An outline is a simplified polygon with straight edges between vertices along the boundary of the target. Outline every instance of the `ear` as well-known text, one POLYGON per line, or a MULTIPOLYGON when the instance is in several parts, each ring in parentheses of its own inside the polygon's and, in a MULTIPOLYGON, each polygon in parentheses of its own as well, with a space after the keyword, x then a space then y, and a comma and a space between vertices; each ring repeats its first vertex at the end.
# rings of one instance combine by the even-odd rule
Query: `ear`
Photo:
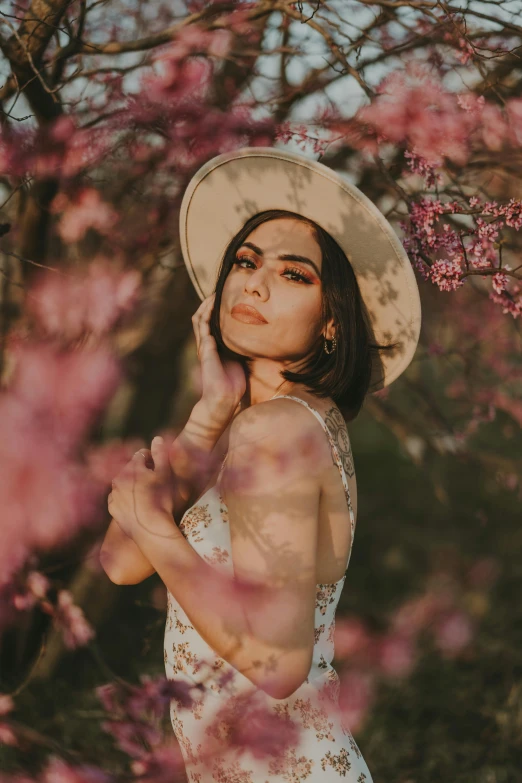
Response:
POLYGON ((329 341, 333 339, 336 335, 336 331, 334 319, 330 318, 327 323, 325 330, 323 333, 323 337, 325 337, 329 341))

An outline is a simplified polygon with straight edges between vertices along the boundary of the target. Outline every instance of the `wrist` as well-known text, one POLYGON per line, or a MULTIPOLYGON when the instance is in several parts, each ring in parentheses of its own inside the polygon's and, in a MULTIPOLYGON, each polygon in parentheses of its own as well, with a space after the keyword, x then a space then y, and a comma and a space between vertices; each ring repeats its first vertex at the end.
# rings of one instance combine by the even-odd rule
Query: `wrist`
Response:
POLYGON ((160 540, 177 538, 183 536, 176 524, 172 515, 165 511, 158 511, 148 515, 146 519, 142 520, 135 520, 132 527, 132 537, 136 543, 141 539, 152 536, 160 540))
POLYGON ((209 406, 205 400, 201 399, 195 405, 182 433, 184 440, 194 448, 201 449, 202 451, 211 452, 217 443, 235 413, 228 408, 222 412, 214 407, 209 406))

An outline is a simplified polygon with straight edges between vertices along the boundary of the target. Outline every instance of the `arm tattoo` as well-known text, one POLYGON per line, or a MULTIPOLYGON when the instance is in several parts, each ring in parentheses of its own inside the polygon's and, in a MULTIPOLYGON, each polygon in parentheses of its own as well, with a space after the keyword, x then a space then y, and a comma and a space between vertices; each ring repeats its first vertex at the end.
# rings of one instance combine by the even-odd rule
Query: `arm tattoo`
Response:
MULTIPOLYGON (((354 475, 354 467, 351 446, 344 418, 337 407, 333 407, 326 412, 325 418, 325 422, 332 436, 334 442, 339 452, 346 473, 351 479, 354 475)), ((335 461, 332 454, 332 459, 335 465, 335 461)))

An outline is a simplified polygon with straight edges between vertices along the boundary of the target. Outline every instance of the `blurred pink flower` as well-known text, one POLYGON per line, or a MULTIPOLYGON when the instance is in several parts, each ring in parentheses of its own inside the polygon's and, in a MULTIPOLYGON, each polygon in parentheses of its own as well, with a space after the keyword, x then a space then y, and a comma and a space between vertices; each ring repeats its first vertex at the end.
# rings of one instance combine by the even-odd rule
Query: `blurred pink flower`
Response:
POLYGON ((14 702, 11 696, 7 694, 0 694, 0 716, 4 716, 14 709, 14 702))
POLYGON ((289 746, 297 744, 299 736, 299 731, 296 724, 281 715, 275 714, 271 706, 249 708, 236 716, 227 739, 229 747, 249 751, 257 758, 274 758, 281 757, 289 746))
POLYGON ((489 589, 497 580, 501 572, 501 567, 499 561, 492 557, 484 557, 472 564, 468 571, 467 578, 470 585, 484 589, 489 589))
POLYGON ((142 77, 142 87, 147 96, 147 100, 160 103, 164 101, 183 101, 197 99, 204 99, 212 73, 212 61, 201 59, 181 59, 178 47, 175 41, 171 46, 157 57, 155 61, 161 63, 161 73, 152 75, 147 74, 142 77))
POLYGON ((340 680, 340 685, 339 706, 343 721, 350 729, 351 732, 357 732, 361 727, 365 720, 375 696, 375 679, 373 674, 367 672, 363 672, 353 669, 342 673, 340 680))
POLYGON ((451 657, 458 654, 469 644, 473 637, 474 628, 469 615, 459 610, 453 610, 442 615, 436 622, 434 628, 434 638, 436 644, 443 654, 451 657))
POLYGON ((495 151, 500 151, 508 135, 508 127, 499 107, 494 104, 488 103, 483 108, 480 119, 480 130, 484 144, 489 149, 495 151))
POLYGON ((150 597, 151 602, 155 609, 159 611, 166 611, 168 603, 167 598, 167 593, 166 589, 164 585, 157 585, 151 590, 150 597))
POLYGON ((0 722, 0 745, 3 744, 11 746, 17 746, 18 742, 17 738, 12 728, 8 724, 0 722))
POLYGON ((415 650, 411 635, 404 635, 395 633, 391 633, 384 636, 377 644, 378 652, 377 656, 379 668, 384 675, 394 677, 403 677, 410 674, 415 664, 416 656, 415 650))
POLYGON ((75 340, 86 334, 91 333, 98 336, 108 333, 122 315, 131 311, 137 304, 141 281, 138 270, 117 270, 107 259, 99 257, 93 260, 79 273, 69 273, 60 276, 46 271, 36 281, 28 295, 27 309, 45 334, 71 340, 75 340))
POLYGON ((112 480, 130 460, 136 451, 142 448, 150 448, 150 444, 147 444, 142 440, 138 438, 130 438, 124 441, 119 439, 108 441, 98 446, 91 444, 86 448, 85 455, 85 463, 92 478, 105 488, 110 486, 112 480))
POLYGON ((85 765, 73 766, 57 756, 51 755, 48 760, 47 765, 41 774, 39 779, 40 783, 108 783, 113 778, 110 774, 99 768, 91 765, 85 765))
POLYGON ((35 606, 38 601, 45 598, 50 586, 50 582, 44 575, 36 571, 29 573, 26 580, 25 587, 27 588, 25 593, 15 593, 13 597, 13 604, 18 611, 23 611, 31 609, 35 606))
POLYGON ((501 294, 508 286, 508 279, 507 275, 501 272, 497 272, 497 273, 493 275, 491 280, 493 289, 497 294, 501 294))
POLYGON ((63 633, 65 643, 68 648, 73 649, 86 644, 95 636, 94 630, 87 621, 80 607, 75 605, 71 593, 65 589, 58 592, 58 598, 56 608, 54 614, 54 623, 63 633))
POLYGON ((31 551, 45 550, 71 539, 81 526, 93 520, 100 497, 100 489, 76 455, 79 444, 119 381, 119 370, 113 356, 103 348, 73 353, 62 352, 49 345, 30 345, 19 342, 11 347, 14 364, 10 388, 0 394, 0 423, 3 435, 0 447, 1 470, 0 475, 0 504, 4 512, 3 543, 0 553, 0 582, 5 584, 22 565, 31 551))
POLYGON ((262 694, 253 692, 238 696, 231 696, 219 710, 205 732, 208 738, 204 744, 203 752, 211 765, 217 749, 221 753, 225 749, 244 751, 249 751, 256 759, 269 757, 275 761, 283 756, 288 747, 297 744, 299 737, 299 728, 289 717, 275 713, 272 706, 266 702, 262 694))
POLYGON ((431 166, 441 164, 445 156, 461 166, 465 163, 469 154, 468 138, 474 123, 472 118, 460 109, 455 95, 447 91, 428 68, 418 62, 410 61, 404 70, 392 72, 383 79, 378 88, 378 95, 370 105, 362 107, 356 114, 357 120, 372 127, 381 137, 394 143, 406 142, 408 147, 426 160, 431 166))
POLYGON ((336 620, 334 635, 334 641, 335 655, 336 659, 351 659, 355 656, 364 655, 372 643, 372 638, 361 620, 357 618, 347 618, 341 617, 336 620))
MULTIPOLYGON (((12 356, 16 363, 9 390, 0 401, 0 418, 5 407, 5 420, 12 416, 26 439, 33 432, 35 439, 42 437, 41 446, 57 448, 68 452, 74 448, 87 433, 88 429, 105 406, 116 389, 121 378, 120 366, 113 353, 105 345, 68 352, 49 344, 32 344, 19 342, 12 346, 12 356)), ((22 445, 14 436, 6 448, 6 456, 22 445)))
POLYGON ((100 233, 107 235, 118 219, 118 213, 107 203, 102 201, 100 194, 95 188, 84 187, 71 202, 62 192, 53 201, 52 211, 61 211, 62 213, 57 229, 62 239, 66 242, 75 242, 81 239, 89 228, 94 228, 100 233))
POLYGON ((448 598, 433 592, 428 592, 416 598, 414 598, 406 602, 399 607, 392 616, 390 627, 403 636, 406 635, 415 636, 434 622, 441 612, 447 605, 448 598))
POLYGON ((443 345, 438 342, 434 341, 429 343, 427 347, 427 351, 430 356, 439 356, 445 354, 445 349, 443 345))
POLYGON ((139 760, 133 760, 130 766, 134 775, 139 777, 140 783, 172 783, 185 775, 185 764, 178 743, 170 742, 154 748, 152 752, 143 754, 139 760))
POLYGON ((110 683, 96 688, 96 693, 111 719, 102 723, 102 728, 116 739, 118 746, 130 756, 146 763, 149 758, 147 748, 157 747, 162 739, 161 723, 172 699, 175 697, 181 707, 190 708, 193 702, 186 683, 168 679, 161 675, 154 679, 144 674, 140 686, 121 686, 110 683))
POLYGON ((37 571, 33 571, 28 574, 26 582, 27 586, 34 596, 41 599, 45 597, 51 584, 45 575, 37 571))

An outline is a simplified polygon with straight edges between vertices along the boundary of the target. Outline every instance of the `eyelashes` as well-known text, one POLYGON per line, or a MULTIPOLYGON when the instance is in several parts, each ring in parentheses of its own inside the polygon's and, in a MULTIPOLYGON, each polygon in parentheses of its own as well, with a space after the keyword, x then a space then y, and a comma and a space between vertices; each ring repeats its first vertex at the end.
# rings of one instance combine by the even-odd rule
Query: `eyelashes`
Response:
MULTIPOLYGON (((294 282, 302 282, 306 284, 311 284, 312 282, 301 270, 295 267, 286 267, 283 273, 284 274, 292 273, 295 277, 293 278, 294 282), (295 276, 297 279, 296 281, 295 276)), ((238 266, 243 263, 247 262, 251 264, 255 267, 255 262, 250 258, 246 256, 237 256, 234 262, 234 266, 238 266)))

